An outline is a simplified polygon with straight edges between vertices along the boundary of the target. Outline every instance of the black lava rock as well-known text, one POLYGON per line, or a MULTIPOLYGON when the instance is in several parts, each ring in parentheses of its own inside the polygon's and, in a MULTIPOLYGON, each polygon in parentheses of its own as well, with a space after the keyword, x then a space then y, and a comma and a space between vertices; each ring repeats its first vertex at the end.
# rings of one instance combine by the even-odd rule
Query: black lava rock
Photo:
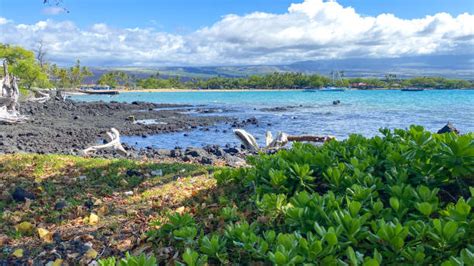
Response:
POLYGON ((56 233, 53 233, 52 237, 55 242, 58 243, 62 242, 62 238, 59 232, 54 232, 56 233))
POLYGON ((454 132, 457 134, 459 134, 460 133, 458 129, 457 130, 451 122, 448 122, 444 127, 437 131, 439 132, 436 133, 440 134, 454 132))
POLYGON ((128 171, 127 169, 126 175, 129 176, 143 176, 143 174, 142 173, 138 171, 133 169, 129 169, 128 171))
POLYGON ((170 155, 172 158, 176 158, 181 156, 182 153, 180 149, 175 149, 170 151, 170 155))
POLYGON ((232 155, 240 153, 240 150, 238 148, 232 147, 231 147, 224 149, 224 151, 225 153, 234 154, 232 155))
POLYGON ((198 148, 187 148, 185 154, 193 157, 203 157, 207 155, 207 153, 204 149, 198 148))
POLYGON ((13 200, 20 202, 25 202, 27 198, 28 199, 33 200, 36 198, 34 194, 30 192, 29 192, 24 189, 20 187, 16 187, 12 195, 13 200))
POLYGON ((67 206, 67 203, 65 201, 61 200, 62 201, 59 201, 55 204, 54 209, 58 211, 62 210, 63 209, 67 206))
POLYGON ((84 206, 88 208, 88 209, 92 209, 94 205, 94 202, 90 199, 89 199, 85 201, 84 206))
POLYGON ((218 145, 208 145, 203 148, 203 149, 209 153, 214 155, 218 157, 222 157, 225 153, 225 151, 218 145))
POLYGON ((200 161, 202 164, 206 164, 211 165, 213 163, 213 159, 209 157, 202 157, 200 161))

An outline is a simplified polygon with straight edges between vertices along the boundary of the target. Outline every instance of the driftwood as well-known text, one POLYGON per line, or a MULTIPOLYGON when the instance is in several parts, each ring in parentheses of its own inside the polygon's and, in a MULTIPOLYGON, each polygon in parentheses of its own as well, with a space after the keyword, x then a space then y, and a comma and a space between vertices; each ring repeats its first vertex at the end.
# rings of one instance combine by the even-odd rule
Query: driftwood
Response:
POLYGON ((28 101, 33 102, 43 103, 47 101, 51 98, 49 93, 46 93, 39 90, 34 90, 35 97, 33 98, 28 99, 28 101))
POLYGON ((120 135, 118 130, 114 128, 111 128, 111 132, 107 132, 107 136, 111 139, 108 143, 102 145, 92 146, 83 150, 82 153, 87 156, 96 151, 106 149, 113 149, 117 151, 119 153, 127 157, 128 153, 125 149, 124 149, 120 141, 120 135))
POLYGON ((260 148, 256 141, 254 136, 242 129, 235 129, 234 133, 244 146, 247 149, 253 152, 257 152, 261 150, 267 150, 278 149, 284 146, 289 142, 300 142, 304 141, 309 142, 325 142, 336 138, 332 136, 323 136, 303 135, 297 136, 289 135, 283 132, 279 132, 275 139, 273 139, 272 133, 269 131, 266 132, 265 141, 266 146, 264 148, 260 148))
POLYGON ((3 65, 4 74, 4 78, 0 80, 1 93, 0 98, 0 123, 6 123, 10 124, 23 122, 27 120, 27 117, 20 114, 17 109, 18 105, 18 101, 20 93, 17 83, 17 77, 13 76, 8 73, 8 68, 6 60, 4 60, 3 65))
POLYGON ((246 131, 242 129, 236 129, 235 128, 234 133, 239 140, 241 141, 245 148, 251 151, 255 152, 259 150, 260 149, 257 143, 255 138, 251 134, 246 131))

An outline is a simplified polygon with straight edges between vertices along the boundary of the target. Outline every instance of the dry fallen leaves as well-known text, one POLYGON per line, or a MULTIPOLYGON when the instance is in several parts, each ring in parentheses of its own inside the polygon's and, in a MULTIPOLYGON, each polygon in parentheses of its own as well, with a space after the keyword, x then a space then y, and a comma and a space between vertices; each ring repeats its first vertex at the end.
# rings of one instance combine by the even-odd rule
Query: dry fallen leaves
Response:
POLYGON ((105 205, 103 206, 97 210, 98 214, 104 216, 108 213, 108 207, 105 205))
POLYGON ((14 256, 18 258, 22 258, 23 257, 23 253, 24 253, 23 249, 17 249, 11 254, 14 256))
POLYGON ((46 264, 46 266, 61 266, 64 260, 63 259, 59 259, 59 258, 54 261, 51 261, 46 264))
POLYGON ((122 241, 116 246, 118 250, 121 250, 119 251, 124 252, 132 248, 133 246, 133 241, 130 239, 126 239, 122 241))
POLYGON ((97 225, 99 221, 99 216, 94 213, 91 213, 89 217, 88 222, 91 225, 97 225))
POLYGON ((39 228, 37 229, 39 237, 45 242, 48 243, 52 243, 53 241, 53 234, 46 229, 42 228, 39 228))
POLYGON ((85 257, 89 258, 90 259, 94 259, 98 256, 98 252, 95 250, 91 248, 92 249, 90 249, 85 253, 85 257))

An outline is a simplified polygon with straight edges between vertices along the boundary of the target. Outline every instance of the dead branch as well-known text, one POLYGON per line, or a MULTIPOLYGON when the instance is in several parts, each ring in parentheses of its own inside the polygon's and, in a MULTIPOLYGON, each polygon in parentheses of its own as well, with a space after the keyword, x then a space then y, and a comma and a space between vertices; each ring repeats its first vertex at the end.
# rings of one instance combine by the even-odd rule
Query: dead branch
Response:
POLYGON ((51 98, 49 93, 46 93, 39 90, 34 90, 35 97, 33 98, 28 99, 28 101, 33 102, 43 103, 47 101, 51 98))
POLYGON ((261 150, 260 149, 254 137, 243 129, 236 129, 235 128, 234 133, 239 140, 241 141, 245 148, 251 151, 255 152, 259 150, 261 150))
POLYGON ((99 151, 97 150, 111 149, 115 150, 126 157, 129 153, 124 149, 120 141, 120 135, 118 130, 114 128, 111 128, 111 131, 106 133, 110 140, 108 143, 101 145, 92 146, 83 150, 83 154, 87 156, 94 152, 99 151))
POLYGON ((265 141, 266 145, 264 148, 260 149, 253 136, 253 135, 242 129, 237 129, 233 132, 240 141, 241 141, 245 148, 253 152, 256 152, 262 150, 268 150, 279 149, 286 145, 289 142, 325 142, 336 138, 332 136, 323 136, 303 135, 299 136, 289 135, 283 132, 279 132, 275 139, 273 139, 272 133, 269 131, 266 132, 265 141))

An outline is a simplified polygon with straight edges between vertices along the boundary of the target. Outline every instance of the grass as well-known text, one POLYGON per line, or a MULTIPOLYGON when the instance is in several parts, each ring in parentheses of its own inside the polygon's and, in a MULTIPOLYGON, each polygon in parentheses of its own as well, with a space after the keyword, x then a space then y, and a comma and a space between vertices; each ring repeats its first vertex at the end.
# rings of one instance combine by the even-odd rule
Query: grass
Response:
MULTIPOLYGON (((0 249, 0 259, 13 259, 11 253, 19 247, 27 251, 23 258, 14 258, 21 261, 37 256, 47 243, 41 240, 35 231, 30 234, 23 234, 17 231, 15 227, 22 222, 29 222, 36 228, 45 228, 51 232, 58 232, 64 242, 86 235, 93 235, 93 249, 102 250, 102 255, 120 254, 124 249, 123 242, 132 243, 130 249, 140 245, 140 232, 144 233, 148 228, 149 219, 159 219, 162 213, 167 213, 180 208, 181 204, 201 191, 212 188, 216 182, 208 175, 215 169, 198 165, 173 163, 165 164, 119 159, 84 158, 75 156, 55 155, 17 154, 0 156, 0 184, 4 191, 0 200, 0 246, 5 246, 2 253, 0 249), (17 186, 35 194, 36 199, 25 203, 13 201, 10 196, 17 186), (87 223, 91 213, 98 214, 100 221, 95 226, 87 223), (63 200, 66 204, 65 209, 55 210, 54 205, 63 200), (151 173, 159 174, 161 169, 162 176, 155 176, 151 173)), ((75 253, 74 249, 64 253, 75 253)), ((85 255, 79 252, 79 258, 85 255)))

